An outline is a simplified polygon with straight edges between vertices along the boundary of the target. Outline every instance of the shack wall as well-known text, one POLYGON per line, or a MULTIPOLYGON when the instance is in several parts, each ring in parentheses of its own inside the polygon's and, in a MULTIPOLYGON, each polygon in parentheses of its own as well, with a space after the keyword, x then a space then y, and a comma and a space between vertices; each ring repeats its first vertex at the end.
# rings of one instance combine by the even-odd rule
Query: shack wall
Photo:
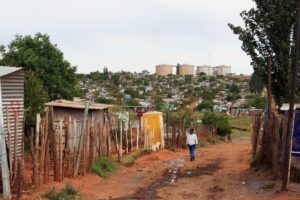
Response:
POLYGON ((10 140, 10 144, 11 154, 14 155, 15 149, 14 150, 15 140, 15 129, 17 129, 16 142, 17 140, 17 146, 16 150, 17 154, 17 158, 21 158, 22 156, 23 129, 24 115, 24 70, 19 70, 12 73, 4 76, 0 78, 1 92, 2 101, 3 115, 3 119, 6 138, 7 141, 10 140), (7 136, 10 135, 10 137, 7 136))

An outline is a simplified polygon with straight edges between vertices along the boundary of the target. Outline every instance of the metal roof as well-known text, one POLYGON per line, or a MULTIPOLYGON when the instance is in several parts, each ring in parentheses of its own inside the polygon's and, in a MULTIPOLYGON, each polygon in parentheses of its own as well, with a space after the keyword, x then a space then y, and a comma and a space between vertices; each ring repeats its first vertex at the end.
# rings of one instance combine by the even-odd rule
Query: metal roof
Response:
POLYGON ((0 77, 10 74, 19 70, 23 70, 22 69, 21 67, 14 67, 4 66, 0 66, 0 77))
MULTIPOLYGON (((61 107, 70 108, 81 109, 85 109, 85 102, 78 102, 70 101, 62 99, 57 100, 53 101, 52 101, 45 104, 46 106, 61 107)), ((101 110, 106 109, 114 106, 112 105, 106 104, 92 103, 89 105, 89 109, 92 110, 101 110)))
MULTIPOLYGON (((289 109, 289 103, 285 103, 281 106, 280 110, 284 111, 288 111, 289 109)), ((299 109, 300 109, 300 104, 294 104, 294 110, 299 109)))

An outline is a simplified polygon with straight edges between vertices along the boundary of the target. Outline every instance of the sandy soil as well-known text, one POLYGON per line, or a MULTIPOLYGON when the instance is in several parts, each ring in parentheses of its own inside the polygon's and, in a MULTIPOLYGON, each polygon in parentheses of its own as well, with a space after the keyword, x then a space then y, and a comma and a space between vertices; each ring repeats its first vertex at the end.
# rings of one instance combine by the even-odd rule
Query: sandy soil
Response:
POLYGON ((197 156, 195 162, 190 162, 188 158, 188 150, 183 150, 175 153, 170 151, 164 150, 140 157, 132 167, 123 167, 115 174, 109 178, 105 179, 99 177, 92 174, 80 178, 75 180, 67 179, 62 183, 51 182, 47 185, 43 185, 38 193, 30 193, 26 199, 37 199, 44 192, 48 190, 52 187, 59 189, 69 182, 73 184, 76 188, 80 190, 84 198, 89 200, 112 199, 185 199, 216 200, 222 199, 226 200, 243 199, 250 200, 262 199, 273 200, 300 199, 300 184, 290 184, 291 191, 286 193, 279 193, 280 183, 277 183, 275 188, 271 190, 263 190, 259 188, 272 178, 265 175, 254 172, 249 168, 250 146, 248 142, 233 142, 231 143, 221 143, 216 145, 212 145, 207 148, 197 149, 197 156))

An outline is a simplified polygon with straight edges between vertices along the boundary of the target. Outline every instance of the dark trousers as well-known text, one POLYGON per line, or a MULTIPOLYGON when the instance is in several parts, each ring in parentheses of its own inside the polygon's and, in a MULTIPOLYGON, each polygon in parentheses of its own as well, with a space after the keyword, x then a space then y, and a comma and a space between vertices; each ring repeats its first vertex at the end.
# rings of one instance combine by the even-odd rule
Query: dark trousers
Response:
POLYGON ((195 158, 195 152, 196 144, 192 145, 188 145, 189 147, 191 160, 194 160, 195 158))

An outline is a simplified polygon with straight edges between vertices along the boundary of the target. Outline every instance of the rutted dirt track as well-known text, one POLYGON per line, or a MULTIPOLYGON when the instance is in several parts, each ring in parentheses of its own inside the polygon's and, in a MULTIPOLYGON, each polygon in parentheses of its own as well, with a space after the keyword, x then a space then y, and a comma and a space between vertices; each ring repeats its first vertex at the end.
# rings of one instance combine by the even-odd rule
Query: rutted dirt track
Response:
MULTIPOLYGON (((123 168, 115 175, 108 179, 103 179, 93 175, 89 175, 78 180, 71 180, 72 184, 80 190, 85 199, 97 200, 104 199, 189 199, 212 200, 225 199, 223 200, 246 199, 252 200, 259 199, 271 199, 282 200, 289 199, 293 200, 300 199, 300 184, 294 184, 290 185, 293 191, 282 194, 276 194, 281 184, 277 184, 273 190, 263 190, 259 188, 264 185, 269 178, 264 175, 258 175, 249 168, 250 146, 247 142, 235 142, 231 143, 223 143, 200 149, 201 155, 199 155, 199 148, 196 159, 193 163, 188 160, 188 150, 182 151, 177 153, 171 152, 165 150, 146 155, 138 159, 135 165, 129 168, 123 168)), ((47 190, 53 185, 59 189, 65 184, 63 183, 53 183, 42 187, 43 191, 47 190)))

